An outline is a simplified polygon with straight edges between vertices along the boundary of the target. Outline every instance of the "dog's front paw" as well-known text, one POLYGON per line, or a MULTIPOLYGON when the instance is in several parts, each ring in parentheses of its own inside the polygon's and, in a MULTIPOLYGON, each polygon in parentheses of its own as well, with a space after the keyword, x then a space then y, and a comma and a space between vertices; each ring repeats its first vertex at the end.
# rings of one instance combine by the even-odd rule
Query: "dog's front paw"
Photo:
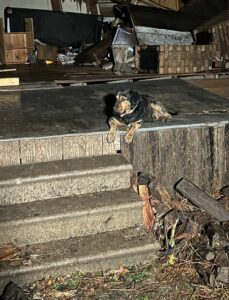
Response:
POLYGON ((170 122, 172 120, 172 116, 168 113, 166 114, 165 114, 159 117, 158 120, 158 121, 163 122, 170 122))
POLYGON ((132 142, 133 138, 133 134, 127 133, 125 136, 124 141, 128 144, 130 144, 132 142))
POLYGON ((113 143, 115 140, 115 136, 116 136, 115 132, 108 132, 107 138, 107 142, 109 143, 113 143))

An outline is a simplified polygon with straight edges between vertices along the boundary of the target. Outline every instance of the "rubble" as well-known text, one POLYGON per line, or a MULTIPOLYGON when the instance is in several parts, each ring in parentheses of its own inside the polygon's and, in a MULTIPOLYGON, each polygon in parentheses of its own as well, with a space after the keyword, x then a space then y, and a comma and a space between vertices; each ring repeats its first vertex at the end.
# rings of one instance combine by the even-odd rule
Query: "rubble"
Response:
MULTIPOLYGON (((172 199, 166 190, 151 174, 140 173, 135 177, 133 177, 132 184, 136 191, 137 190, 141 198, 145 201, 145 205, 143 209, 143 217, 145 226, 148 231, 152 231, 153 235, 158 239, 162 247, 161 258, 163 260, 167 259, 168 264, 172 265, 176 262, 181 261, 188 261, 194 265, 203 283, 213 286, 225 285, 229 286, 229 258, 228 213, 217 199, 212 198, 189 181, 185 179, 180 180, 175 186, 176 190, 180 192, 185 197, 180 200, 172 199), (188 199, 192 200, 189 203, 188 199)), ((228 194, 228 186, 221 190, 228 194)))

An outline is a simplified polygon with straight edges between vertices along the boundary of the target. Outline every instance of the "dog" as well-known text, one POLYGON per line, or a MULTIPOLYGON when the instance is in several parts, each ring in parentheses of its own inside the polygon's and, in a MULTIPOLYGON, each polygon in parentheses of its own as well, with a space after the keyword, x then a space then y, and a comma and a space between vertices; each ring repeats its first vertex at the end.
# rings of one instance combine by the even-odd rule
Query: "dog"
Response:
POLYGON ((171 114, 165 109, 164 105, 151 96, 139 94, 137 91, 129 89, 120 89, 116 94, 116 100, 115 104, 113 108, 113 115, 108 121, 110 128, 107 137, 108 144, 114 142, 116 134, 117 129, 123 127, 127 128, 127 133, 125 136, 124 141, 129 144, 133 141, 134 134, 139 127, 141 127, 144 122, 151 122, 155 120, 160 121, 166 122, 172 120, 171 114))

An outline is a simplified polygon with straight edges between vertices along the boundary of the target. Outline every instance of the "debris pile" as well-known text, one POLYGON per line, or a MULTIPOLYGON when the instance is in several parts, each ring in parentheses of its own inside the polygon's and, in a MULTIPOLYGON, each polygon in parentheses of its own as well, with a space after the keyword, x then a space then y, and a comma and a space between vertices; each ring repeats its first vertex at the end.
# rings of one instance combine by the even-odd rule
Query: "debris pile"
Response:
POLYGON ((143 214, 145 226, 159 241, 162 247, 161 256, 162 261, 166 259, 169 264, 173 264, 178 261, 181 262, 185 261, 193 264, 204 284, 208 284, 212 286, 229 285, 229 238, 228 234, 229 224, 229 211, 228 207, 229 203, 229 186, 222 189, 222 196, 217 200, 211 197, 187 180, 183 179, 175 185, 175 189, 184 197, 180 200, 175 200, 171 198, 165 188, 163 187, 149 174, 140 173, 133 180, 133 186, 138 192, 140 196, 145 202, 143 210, 143 214))
MULTIPOLYGON (((31 63, 60 64, 65 65, 73 64, 87 66, 98 66, 104 69, 110 69, 116 74, 148 73, 173 74, 193 73, 214 70, 221 70, 227 68, 229 62, 228 53, 228 38, 229 23, 227 19, 219 17, 228 9, 227 1, 217 4, 212 0, 201 0, 194 4, 195 9, 187 2, 174 0, 168 1, 151 0, 137 1, 107 1, 85 1, 88 13, 71 13, 60 11, 50 11, 8 7, 4 10, 7 21, 6 32, 20 32, 24 30, 24 20, 29 17, 33 23, 30 27, 30 40, 23 45, 27 50, 26 55, 21 62, 26 62, 31 63), (109 8, 109 18, 103 10, 103 6, 109 8), (202 11, 204 6, 205 14, 200 16, 197 10, 202 11), (220 19, 216 25, 211 20, 220 19)), ((6 58, 0 56, 0 60, 6 63, 6 58)), ((82 1, 76 1, 81 8, 82 1)), ((14 57, 12 64, 18 58, 14 57)), ((14 48, 17 48, 15 40, 14 48)), ((9 47, 6 42, 5 48, 9 47)))

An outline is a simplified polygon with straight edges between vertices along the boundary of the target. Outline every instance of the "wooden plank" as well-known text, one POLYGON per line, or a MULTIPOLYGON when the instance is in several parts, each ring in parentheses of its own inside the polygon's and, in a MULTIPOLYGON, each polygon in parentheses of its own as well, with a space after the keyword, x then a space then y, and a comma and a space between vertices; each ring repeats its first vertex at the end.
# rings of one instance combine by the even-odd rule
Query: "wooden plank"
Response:
POLYGON ((176 174, 176 157, 177 153, 176 144, 174 143, 175 139, 174 133, 175 135, 175 133, 174 129, 168 129, 164 130, 160 130, 159 133, 159 143, 158 168, 160 168, 159 177, 157 178, 159 181, 163 186, 169 186, 168 191, 171 193, 169 194, 173 193, 173 187, 176 181, 177 181, 176 174))
POLYGON ((93 135, 90 134, 86 135, 81 135, 69 136, 63 137, 63 158, 65 159, 69 159, 83 157, 89 157, 93 156, 102 155, 103 151, 103 135, 101 134, 97 134, 93 135))
POLYGON ((152 151, 152 142, 151 138, 152 136, 152 132, 144 132, 135 134, 133 141, 133 149, 132 158, 134 163, 133 166, 135 171, 137 172, 141 172, 152 173, 152 165, 153 163, 152 158, 153 160, 152 151), (144 151, 141 151, 141 145, 144 145, 144 151))
POLYGON ((50 138, 30 139, 25 139, 20 141, 21 155, 21 160, 22 164, 26 164, 33 163, 49 161, 61 160, 63 158, 62 139, 61 137, 54 137, 50 138))
POLYGON ((14 72, 17 70, 15 69, 0 69, 0 73, 10 72, 14 72))
POLYGON ((177 196, 173 186, 177 181, 184 177, 193 182, 207 192, 218 192, 222 186, 228 184, 229 180, 229 125, 225 128, 224 122, 219 124, 202 126, 191 128, 171 128, 156 130, 145 132, 138 131, 135 136, 132 144, 126 145, 121 139, 121 151, 123 156, 132 164, 135 171, 140 171, 149 173, 156 177, 159 181, 169 191, 172 196, 177 196))
MULTIPOLYGON (((206 191, 213 192, 213 190, 212 186, 214 178, 214 162, 212 152, 213 154, 214 148, 214 142, 213 138, 214 134, 214 126, 203 126, 200 130, 201 147, 201 151, 199 157, 201 165, 200 166, 199 170, 200 176, 200 180, 198 184, 202 189, 206 191)), ((219 186, 215 188, 219 190, 219 186)), ((187 179, 187 175, 185 175, 186 177, 187 179)))
MULTIPOLYGON (((202 168, 203 161, 206 157, 206 153, 203 153, 201 133, 201 128, 190 128, 188 129, 189 137, 190 159, 190 168, 189 170, 191 174, 190 179, 196 183, 194 184, 197 184, 201 186, 202 178, 200 171, 202 168)), ((208 173, 208 169, 204 171, 206 171, 206 173, 208 173)))
POLYGON ((4 19, 0 18, 0 61, 3 63, 5 63, 5 50, 4 35, 4 29, 3 20, 4 19))
POLYGON ((61 0, 51 0, 51 4, 53 12, 54 11, 63 11, 62 4, 61 0))
MULTIPOLYGON (((160 135, 159 131, 156 130, 149 133, 149 140, 151 140, 151 154, 150 154, 152 158, 150 158, 152 161, 152 176, 153 174, 156 178, 160 178, 161 168, 160 169, 159 156, 159 135, 160 135)), ((151 173, 150 171, 149 173, 151 173)))
POLYGON ((9 64, 18 64, 25 63, 27 61, 29 53, 32 48, 25 48, 23 49, 11 49, 7 50, 6 55, 6 63, 9 64))
POLYGON ((193 203, 200 208, 204 210, 211 216, 221 222, 229 221, 229 212, 224 209, 223 205, 219 204, 216 200, 207 194, 205 193, 191 182, 185 179, 183 179, 175 186, 176 190, 180 193, 186 198, 187 198, 193 203))
POLYGON ((26 32, 33 33, 34 31, 33 23, 33 19, 31 18, 25 18, 25 30, 26 32))
POLYGON ((19 84, 19 78, 15 77, 11 77, 13 78, 0 78, 0 86, 18 86, 19 84))
POLYGON ((8 33, 6 34, 5 35, 5 46, 7 50, 15 49, 20 48, 26 48, 27 46, 27 33, 8 33))
POLYGON ((224 124, 220 124, 214 127, 214 138, 213 136, 214 141, 214 145, 213 152, 214 156, 213 177, 213 193, 215 189, 217 191, 219 186, 222 188, 224 179, 226 172, 229 172, 229 169, 227 169, 227 163, 225 147, 225 126, 224 124))
POLYGON ((225 154, 226 166, 226 170, 225 175, 224 177, 222 186, 224 186, 228 185, 229 181, 229 124, 226 124, 225 127, 225 154))
POLYGON ((18 165, 20 164, 19 146, 19 142, 16 140, 9 141, 5 141, 1 140, 0 143, 0 165, 1 167, 5 166, 18 165))
POLYGON ((175 139, 173 142, 175 143, 177 151, 175 160, 176 170, 176 176, 178 180, 183 177, 187 177, 189 173, 189 169, 187 166, 187 152, 188 148, 187 137, 187 129, 185 128, 180 128, 175 130, 175 139))
POLYGON ((34 32, 33 19, 31 18, 25 18, 25 29, 27 33, 27 46, 30 47, 34 47, 34 32))

